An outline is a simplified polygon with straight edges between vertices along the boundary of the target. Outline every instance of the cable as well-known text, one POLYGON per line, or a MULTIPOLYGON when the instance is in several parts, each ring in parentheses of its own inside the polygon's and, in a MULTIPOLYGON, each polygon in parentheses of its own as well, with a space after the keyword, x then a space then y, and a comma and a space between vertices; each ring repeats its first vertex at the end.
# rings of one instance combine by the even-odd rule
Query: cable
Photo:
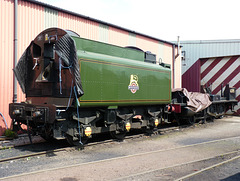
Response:
MULTIPOLYGON (((67 67, 63 66, 62 64, 62 60, 60 56, 59 57, 59 80, 60 94, 62 94, 62 88, 61 81, 62 83, 61 74, 61 69, 64 68, 68 68, 71 75, 72 75, 71 69, 69 69, 73 66, 71 65, 67 67)), ((73 80, 72 78, 71 89, 70 94, 67 107, 65 110, 57 110, 58 114, 59 115, 61 111, 67 111, 70 105, 70 101, 72 96, 73 80)))
POLYGON ((6 121, 2 113, 0 111, 0 115, 3 117, 7 130, 8 128, 8 126, 6 121))
POLYGON ((62 94, 62 90, 61 81, 62 83, 61 74, 61 66, 62 68, 61 63, 62 65, 61 61, 61 57, 59 57, 59 82, 60 90, 60 94, 62 94))
MULTIPOLYGON (((81 127, 79 120, 79 111, 80 103, 79 103, 76 91, 76 86, 74 86, 74 91, 77 104, 77 108, 78 124, 79 140, 79 142, 82 146, 83 144, 81 140, 81 129, 80 125, 81 127)), ((62 60, 60 55, 59 57, 59 80, 60 86, 59 84, 60 88, 60 94, 62 94, 62 87, 61 82, 62 84, 61 73, 61 69, 64 68, 68 68, 70 72, 71 76, 72 74, 71 69, 69 69, 73 66, 71 65, 67 67, 66 67, 62 65, 62 60)), ((62 111, 66 111, 69 108, 70 102, 72 95, 73 80, 72 78, 71 90, 68 102, 67 108, 64 110, 62 111)), ((61 114, 59 113, 63 110, 57 110, 58 114, 61 114)))
POLYGON ((72 80, 71 89, 69 98, 67 107, 65 111, 68 110, 70 103, 70 102, 72 95, 73 82, 73 78, 72 80))
POLYGON ((60 94, 62 94, 62 84, 61 86, 62 81, 61 74, 61 70, 62 68, 66 68, 69 69, 70 73, 72 74, 70 67, 71 69, 72 67, 72 65, 70 65, 66 67, 62 65, 62 60, 60 55, 59 57, 59 82, 60 86, 59 84, 60 88, 60 94))

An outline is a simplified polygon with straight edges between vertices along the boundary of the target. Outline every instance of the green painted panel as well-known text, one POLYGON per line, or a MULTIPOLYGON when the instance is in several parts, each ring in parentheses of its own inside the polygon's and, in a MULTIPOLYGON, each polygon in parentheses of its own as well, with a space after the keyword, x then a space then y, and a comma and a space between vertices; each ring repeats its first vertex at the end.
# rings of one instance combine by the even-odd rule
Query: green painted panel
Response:
POLYGON ((171 99, 171 70, 158 65, 144 62, 144 53, 139 51, 124 48, 99 42, 74 37, 76 44, 80 67, 80 71, 84 93, 84 94, 80 99, 81 107, 96 106, 112 106, 135 105, 144 105, 163 104, 170 103, 171 99))
POLYGON ((130 59, 142 61, 144 61, 144 52, 134 50, 117 46, 91 40, 81 38, 73 37, 72 37, 75 41, 76 42, 77 50, 87 51, 88 52, 92 52, 100 54, 104 54, 106 55, 113 56, 130 59))
POLYGON ((113 105, 118 106, 132 104, 139 105, 148 104, 152 104, 169 103, 171 99, 170 94, 171 91, 170 72, 168 69, 164 70, 161 66, 153 64, 136 61, 131 61, 122 59, 115 57, 105 57, 105 59, 103 55, 91 54, 87 52, 83 52, 80 56, 81 72, 82 83, 85 94, 81 98, 81 106, 93 106, 100 105, 104 106, 113 105), (138 78, 137 83, 139 89, 134 93, 128 88, 131 84, 131 78, 132 74, 138 78))

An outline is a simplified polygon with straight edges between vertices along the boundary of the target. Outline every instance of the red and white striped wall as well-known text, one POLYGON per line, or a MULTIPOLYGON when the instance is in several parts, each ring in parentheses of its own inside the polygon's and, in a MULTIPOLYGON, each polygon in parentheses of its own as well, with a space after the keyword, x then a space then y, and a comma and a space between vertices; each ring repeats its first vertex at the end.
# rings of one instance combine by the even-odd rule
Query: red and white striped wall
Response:
POLYGON ((239 102, 238 101, 238 106, 235 107, 235 111, 236 109, 239 116, 240 114, 240 56, 231 56, 229 57, 224 57, 210 58, 200 59, 200 67, 201 65, 200 72, 200 77, 201 83, 204 87, 208 87, 210 85, 213 94, 217 94, 220 95, 221 93, 221 88, 223 84, 223 90, 224 90, 227 83, 231 87, 235 87, 236 89, 236 97, 239 102))
POLYGON ((221 93, 221 87, 223 84, 223 92, 227 83, 231 87, 235 87, 236 89, 236 99, 238 100, 238 104, 235 108, 236 111, 237 109, 237 115, 240 115, 240 55, 236 55, 238 56, 231 56, 203 58, 198 59, 182 76, 182 87, 187 89, 188 91, 195 92, 200 92, 201 88, 201 86, 208 87, 210 86, 211 89, 213 94, 217 94, 220 95, 221 93))

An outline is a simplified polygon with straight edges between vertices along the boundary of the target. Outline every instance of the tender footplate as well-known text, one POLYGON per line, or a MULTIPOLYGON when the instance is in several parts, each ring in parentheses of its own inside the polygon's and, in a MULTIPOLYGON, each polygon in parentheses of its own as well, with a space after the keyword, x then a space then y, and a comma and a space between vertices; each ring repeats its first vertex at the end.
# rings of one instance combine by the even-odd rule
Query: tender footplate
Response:
POLYGON ((40 122, 51 123, 55 120, 56 107, 53 105, 35 105, 24 103, 13 103, 9 104, 9 114, 12 119, 19 120, 32 120, 36 122, 40 122))

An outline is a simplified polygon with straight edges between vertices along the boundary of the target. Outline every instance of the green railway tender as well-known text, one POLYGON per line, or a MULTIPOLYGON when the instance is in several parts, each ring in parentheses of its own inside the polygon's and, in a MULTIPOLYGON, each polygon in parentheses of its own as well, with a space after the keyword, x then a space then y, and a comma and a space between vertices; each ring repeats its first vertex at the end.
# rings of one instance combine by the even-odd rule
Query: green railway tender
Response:
POLYGON ((20 59, 18 64, 14 70, 14 72, 23 91, 26 95, 26 101, 23 103, 12 103, 9 107, 11 117, 17 124, 26 124, 29 132, 41 134, 45 139, 50 139, 54 138, 59 139, 66 138, 72 144, 77 144, 82 142, 93 135, 104 132, 109 132, 115 137, 119 139, 123 138, 127 131, 133 128, 151 130, 158 125, 163 116, 166 105, 171 104, 171 72, 168 66, 162 65, 157 65, 155 55, 148 52, 144 52, 137 48, 133 47, 121 47, 91 40, 80 38, 76 33, 56 28, 51 28, 42 32, 33 40, 20 59))
POLYGON ((84 90, 84 95, 80 97, 80 102, 82 107, 93 106, 115 106, 138 105, 144 105, 165 104, 170 102, 171 98, 171 83, 170 78, 171 74, 170 70, 161 66, 154 64, 144 62, 144 53, 136 50, 127 50, 124 48, 80 38, 74 38, 76 44, 82 82, 82 86, 84 90))

